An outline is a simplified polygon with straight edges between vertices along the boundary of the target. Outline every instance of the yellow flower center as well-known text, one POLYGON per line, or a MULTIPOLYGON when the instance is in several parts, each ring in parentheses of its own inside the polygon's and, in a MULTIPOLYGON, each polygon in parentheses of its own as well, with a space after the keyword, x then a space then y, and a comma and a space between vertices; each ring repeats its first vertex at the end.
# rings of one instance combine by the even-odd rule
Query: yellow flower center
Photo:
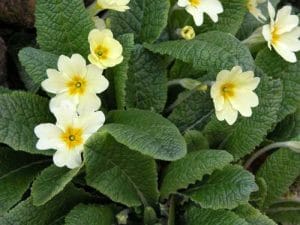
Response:
POLYGON ((94 50, 94 52, 98 58, 98 59, 103 60, 107 58, 108 56, 108 52, 109 52, 108 48, 105 47, 101 45, 97 46, 94 50))
POLYGON ((196 7, 200 5, 201 1, 202 0, 188 0, 192 6, 196 7))
POLYGON ((278 28, 275 24, 274 27, 274 28, 271 34, 272 36, 272 44, 276 44, 279 40, 280 39, 280 35, 278 33, 278 28))
POLYGON ((79 94, 77 95, 82 95, 84 94, 86 89, 87 83, 86 79, 82 77, 79 75, 74 75, 71 80, 67 83, 68 91, 70 95, 74 95, 79 94))
POLYGON ((235 92, 234 93, 235 85, 231 83, 227 83, 221 86, 221 93, 225 100, 227 100, 232 97, 234 96, 235 92))
POLYGON ((73 150, 76 147, 82 144, 83 143, 83 139, 82 134, 83 136, 83 130, 79 128, 74 128, 70 126, 66 130, 61 136, 61 140, 65 143, 69 150, 73 150))

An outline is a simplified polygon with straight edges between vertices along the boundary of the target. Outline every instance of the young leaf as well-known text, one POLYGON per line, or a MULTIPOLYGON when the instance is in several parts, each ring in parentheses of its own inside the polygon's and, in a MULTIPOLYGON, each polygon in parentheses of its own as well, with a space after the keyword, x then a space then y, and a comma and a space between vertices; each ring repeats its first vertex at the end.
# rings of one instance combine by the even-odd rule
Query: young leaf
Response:
POLYGON ((138 108, 142 109, 153 110, 153 109, 157 112, 163 111, 167 98, 167 72, 163 61, 161 55, 156 55, 150 52, 139 45, 137 45, 134 50, 131 57, 129 64, 128 77, 126 84, 126 104, 127 108, 138 108))
POLYGON ((267 196, 265 202, 265 207, 269 206, 269 205, 275 201, 288 191, 289 186, 291 185, 300 174, 300 154, 294 152, 289 149, 281 149, 271 155, 268 158, 258 171, 257 176, 264 178, 267 184, 268 188, 267 196))
POLYGON ((167 167, 162 183, 160 190, 162 198, 167 198, 169 194, 174 193, 180 189, 187 188, 189 184, 193 184, 197 181, 201 181, 204 175, 210 175, 213 171, 217 169, 221 169, 232 161, 233 157, 228 153, 224 151, 216 150, 203 150, 191 152, 181 159, 177 161, 173 162, 167 167))
POLYGON ((34 90, 38 90, 40 86, 41 82, 47 78, 46 70, 49 68, 56 68, 57 64, 58 56, 38 49, 30 48, 32 47, 26 47, 28 48, 23 48, 19 53, 19 59, 23 67, 25 67, 25 71, 26 71, 33 84, 32 85, 34 90))
POLYGON ((297 105, 300 101, 300 75, 299 77, 300 69, 300 62, 294 63, 289 63, 284 60, 275 52, 270 50, 266 47, 265 49, 259 52, 255 61, 258 66, 269 76, 275 78, 281 78, 283 85, 283 90, 284 94, 280 110, 278 112, 278 121, 280 121, 286 117, 286 116, 295 112, 297 108, 297 105))
POLYGON ((126 86, 126 82, 128 78, 128 74, 129 62, 131 55, 132 52, 134 48, 134 38, 133 34, 125 34, 118 37, 118 39, 123 47, 123 55, 124 59, 122 63, 111 69, 111 73, 114 79, 114 83, 116 100, 118 108, 119 109, 124 109, 126 105, 126 100, 125 102, 126 94, 126 90, 125 92, 126 86))
POLYGON ((258 210, 249 204, 244 204, 246 205, 241 205, 234 210, 235 213, 242 218, 243 218, 247 221, 249 225, 276 225, 276 223, 258 210))
POLYGON ((111 11, 109 15, 111 22, 111 28, 113 32, 116 36, 126 33, 134 33, 135 37, 140 43, 145 42, 151 43, 158 39, 161 33, 166 26, 167 25, 168 15, 170 5, 169 0, 131 0, 129 4, 130 9, 125 12, 121 12, 111 11))
POLYGON ((299 225, 300 223, 300 205, 299 201, 295 200, 288 200, 280 202, 279 202, 273 205, 267 210, 267 214, 277 222, 282 224, 299 225))
POLYGON ((203 32, 215 30, 221 31, 235 35, 238 31, 242 23, 243 23, 244 17, 248 9, 247 8, 247 3, 243 0, 221 0, 220 2, 222 3, 224 10, 225 11, 218 15, 219 19, 217 23, 215 23, 207 16, 205 16, 205 20, 204 24, 197 29, 199 32, 203 32))
POLYGON ((250 53, 248 48, 241 43, 236 38, 229 34, 217 31, 213 31, 198 35, 195 39, 191 40, 183 40, 169 41, 156 44, 143 44, 146 48, 155 53, 171 56, 184 62, 192 64, 195 69, 200 70, 214 71, 218 71, 225 69, 233 69, 231 68, 238 65, 242 66, 244 70, 254 70, 254 64, 253 59, 250 53))
POLYGON ((31 192, 33 205, 38 206, 43 205, 50 200, 55 196, 61 192, 65 187, 73 178, 79 172, 80 168, 78 168, 71 170, 67 168, 60 168, 54 165, 50 166, 44 170, 42 172, 36 179, 33 183, 31 192))
POLYGON ((113 223, 113 215, 112 211, 109 207, 97 205, 89 205, 79 204, 70 211, 70 213, 66 216, 65 221, 65 225, 112 225, 113 223))
POLYGON ((112 135, 117 141, 129 147, 130 149, 138 151, 143 154, 148 155, 156 159, 173 161, 182 158, 186 153, 186 143, 175 125, 160 115, 149 111, 132 109, 127 111, 112 111, 109 113, 108 120, 112 124, 105 125, 102 130, 106 131, 112 135))
MULTIPOLYGON (((248 118, 240 116, 237 122, 232 126, 230 126, 224 122, 217 121, 215 115, 205 128, 204 134, 208 137, 210 141, 217 145, 221 143, 221 148, 229 151, 233 155, 236 160, 252 152, 256 146, 260 144, 269 131, 277 121, 277 115, 282 98, 282 89, 281 82, 277 80, 273 80, 263 75, 259 86, 256 92, 259 98, 259 106, 253 109, 253 113, 251 117, 248 118)), ((255 75, 259 76, 258 70, 255 75)))
POLYGON ((195 190, 188 193, 192 200, 199 204, 204 208, 217 209, 232 209, 238 206, 238 205, 247 203, 249 200, 250 194, 258 189, 257 185, 256 185, 254 176, 249 172, 245 170, 239 166, 228 166, 221 170, 217 170, 209 177, 208 181, 195 190))
POLYGON ((155 204, 158 199, 157 180, 156 164, 154 160, 135 151, 130 150, 125 146, 118 143, 108 134, 104 132, 100 132, 93 135, 85 146, 84 156, 87 174, 86 178, 87 184, 111 198, 112 200, 126 205, 130 207, 134 206, 138 206, 144 203, 144 205, 155 204))
POLYGON ((87 57, 89 52, 88 35, 90 31, 94 28, 94 24, 92 21, 85 8, 82 0, 50 0, 52 1, 44 0, 37 0, 35 14, 35 26, 37 29, 37 41, 42 50, 50 52, 59 55, 64 54, 69 56, 72 54, 77 53, 87 57))
MULTIPOLYGON (((32 162, 24 160, 23 165, 19 167, 6 172, 0 176, 0 200, 1 198, 0 205, 0 215, 7 211, 18 202, 22 199, 23 194, 26 192, 35 176, 48 164, 48 160, 43 159, 38 161, 32 162)), ((16 160, 16 157, 10 158, 9 156, 8 160, 16 160)), ((23 161, 22 157, 17 160, 23 161)), ((16 154, 15 156, 22 156, 22 154, 20 155, 16 154)), ((11 163, 13 162, 15 161, 11 161, 11 163)))
POLYGON ((53 122, 53 117, 49 111, 48 100, 39 96, 29 93, 18 91, 7 94, 0 94, 0 142, 8 145, 15 150, 19 150, 34 154, 44 154, 48 155, 52 153, 49 151, 38 151, 35 146, 37 142, 37 138, 34 133, 34 127, 41 123, 53 122))
POLYGON ((249 225, 246 221, 234 213, 230 211, 224 210, 215 210, 199 208, 195 207, 191 207, 191 208, 187 210, 186 217, 186 225, 249 225))
POLYGON ((78 189, 73 186, 69 186, 60 194, 43 206, 37 207, 32 204, 32 198, 28 198, 20 203, 14 208, 7 213, 0 217, 0 224, 3 225, 52 225, 52 223, 64 215, 77 204, 88 199, 88 195, 84 192, 82 190, 78 189))

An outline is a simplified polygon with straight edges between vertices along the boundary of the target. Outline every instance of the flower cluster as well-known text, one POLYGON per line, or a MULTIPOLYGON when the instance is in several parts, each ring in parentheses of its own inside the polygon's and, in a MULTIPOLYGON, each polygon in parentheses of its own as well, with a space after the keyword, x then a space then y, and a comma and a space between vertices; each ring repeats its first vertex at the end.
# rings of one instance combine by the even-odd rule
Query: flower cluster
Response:
MULTIPOLYGON (((57 150, 53 156, 53 160, 56 166, 61 167, 66 166, 72 169, 80 166, 82 162, 81 156, 86 140, 104 124, 105 120, 105 115, 99 109, 101 105, 101 101, 97 94, 104 92, 109 87, 109 82, 103 75, 103 70, 107 68, 116 66, 123 61, 122 53, 123 49, 121 45, 113 36, 112 32, 106 28, 104 22, 94 17, 96 28, 89 32, 88 40, 90 45, 90 54, 87 56, 91 64, 87 65, 85 58, 78 54, 73 54, 70 58, 62 55, 58 58, 57 69, 50 69, 46 70, 48 78, 41 83, 44 90, 54 95, 50 102, 49 107, 56 119, 56 124, 46 123, 36 126, 34 132, 39 139, 36 145, 37 149, 42 150, 52 149, 57 150)), ((128 8, 127 4, 129 0, 118 1, 106 0, 98 0, 94 5, 98 10, 111 9, 120 11, 124 11, 128 8)))

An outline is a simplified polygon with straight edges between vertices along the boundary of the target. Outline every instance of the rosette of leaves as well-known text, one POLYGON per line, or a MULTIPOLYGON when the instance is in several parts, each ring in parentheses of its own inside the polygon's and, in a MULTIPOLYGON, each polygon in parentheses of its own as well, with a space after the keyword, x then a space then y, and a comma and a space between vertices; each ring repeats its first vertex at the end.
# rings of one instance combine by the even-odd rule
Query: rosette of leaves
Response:
POLYGON ((181 12, 173 13, 172 8, 176 2, 167 0, 131 0, 129 4, 130 10, 123 12, 109 11, 105 16, 112 31, 123 47, 124 62, 116 67, 106 70, 104 74, 110 81, 109 91, 102 99, 107 118, 106 124, 87 141, 83 155, 84 161, 82 167, 75 169, 59 168, 52 164, 52 151, 37 151, 35 146, 37 139, 32 131, 38 123, 55 122, 48 108, 49 99, 39 85, 46 77, 46 68, 55 68, 59 55, 81 54, 86 57, 90 51, 87 40, 89 31, 95 27, 92 20, 86 11, 82 0, 36 0, 36 11, 37 47, 25 47, 18 53, 26 85, 26 90, 0 89, 0 225, 48 225, 59 224, 74 225, 79 224, 102 225, 120 224, 173 225, 252 225, 299 224, 297 193, 291 188, 298 185, 296 181, 300 174, 300 155, 287 149, 278 149, 258 159, 246 170, 242 165, 259 147, 278 140, 291 140, 299 134, 300 121, 299 112, 300 63, 287 64, 273 52, 263 49, 254 57, 235 35, 241 36, 250 35, 242 33, 251 19, 247 13, 245 0, 222 0, 224 11, 217 24, 207 22, 197 32, 196 38, 190 41, 179 40, 175 33, 190 16, 181 12), (217 120, 213 112, 213 105, 208 91, 195 89, 189 90, 167 86, 170 79, 189 78, 202 82, 214 80, 219 70, 230 69, 238 64, 245 70, 252 70, 262 79, 257 91, 260 101, 251 118, 240 118, 232 127, 217 120))

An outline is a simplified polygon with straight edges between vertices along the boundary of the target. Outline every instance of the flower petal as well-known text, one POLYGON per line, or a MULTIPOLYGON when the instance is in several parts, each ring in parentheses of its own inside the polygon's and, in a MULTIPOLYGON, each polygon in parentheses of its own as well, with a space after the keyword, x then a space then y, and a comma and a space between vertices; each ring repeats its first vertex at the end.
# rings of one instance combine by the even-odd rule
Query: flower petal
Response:
POLYGON ((81 116, 82 115, 88 112, 93 112, 99 109, 101 105, 101 101, 99 97, 94 93, 86 93, 85 95, 81 96, 80 96, 78 108, 78 112, 81 116))
POLYGON ((290 31, 296 27, 298 26, 299 20, 298 16, 294 15, 291 15, 292 9, 292 7, 290 6, 284 6, 284 7, 280 9, 277 13, 276 21, 275 22, 278 34, 282 34, 290 31))
POLYGON ((90 135, 94 133, 101 127, 102 127, 105 121, 105 116, 103 112, 102 111, 98 111, 96 112, 87 113, 80 115, 80 116, 76 122, 76 126, 79 127, 81 127, 84 131, 84 135, 88 134, 90 135))
POLYGON ((56 149, 62 146, 63 144, 60 139, 61 133, 62 135, 62 130, 60 129, 56 126, 53 124, 47 123, 45 124, 41 124, 35 127, 34 132, 39 139, 36 145, 37 149, 41 150, 52 149, 56 149))
POLYGON ((237 119, 238 115, 238 111, 232 108, 231 104, 228 102, 227 101, 224 105, 224 106, 223 110, 217 111, 216 112, 217 119, 221 121, 225 120, 229 125, 233 125, 237 119))
POLYGON ((74 69, 75 72, 76 70, 76 74, 71 74, 74 75, 85 76, 87 72, 86 63, 85 59, 80 55, 78 54, 73 54, 71 57, 71 62, 74 69))
POLYGON ((108 88, 109 84, 108 80, 102 75, 103 70, 98 67, 94 65, 90 65, 88 66, 87 79, 87 90, 88 92, 101 93, 104 91, 108 88))
POLYGON ((274 48, 279 55, 287 61, 293 63, 297 62, 297 58, 294 52, 290 51, 284 43, 281 43, 279 42, 275 45, 273 45, 274 48))
POLYGON ((48 92, 58 94, 66 91, 67 89, 66 82, 67 84, 68 78, 61 73, 56 70, 52 69, 48 69, 47 72, 49 78, 45 80, 41 83, 42 88, 48 92))

